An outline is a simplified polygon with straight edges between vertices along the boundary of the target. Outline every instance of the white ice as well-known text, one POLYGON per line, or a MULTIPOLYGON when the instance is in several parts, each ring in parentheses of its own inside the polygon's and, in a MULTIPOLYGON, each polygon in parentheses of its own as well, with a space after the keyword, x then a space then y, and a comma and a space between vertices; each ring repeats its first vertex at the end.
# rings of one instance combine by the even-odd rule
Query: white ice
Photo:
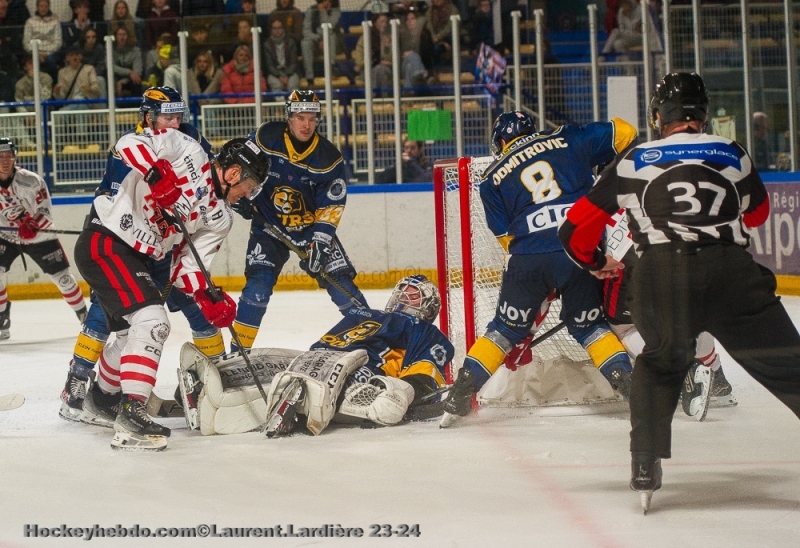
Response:
MULTIPOLYGON (((332 427, 319 437, 300 435, 271 441, 257 433, 207 438, 186 430, 182 419, 163 420, 174 430, 165 453, 119 453, 110 449, 111 430, 66 422, 58 417, 59 400, 79 323, 61 300, 13 302, 11 339, 0 343, 0 393, 21 392, 28 399, 23 407, 0 415, 0 546, 77 546, 385 546, 677 547, 783 547, 800 545, 800 424, 791 412, 758 385, 723 353, 724 367, 739 400, 738 408, 712 409, 700 424, 678 412, 673 423, 673 458, 664 462, 664 487, 654 495, 650 513, 643 517, 637 494, 629 490, 628 418, 626 414, 542 418, 523 411, 484 413, 446 431, 433 422, 378 429, 332 427), (420 536, 408 538, 126 539, 107 538, 91 540, 24 537, 25 524, 47 527, 115 527, 188 527, 203 524, 228 527, 320 527, 326 524, 370 530, 370 524, 419 524, 420 536)), ((323 292, 276 292, 255 345, 306 348, 338 319, 338 313, 323 292)), ((184 318, 173 314, 173 329, 161 364, 156 393, 169 398, 175 387, 178 349, 191 336, 184 318)), ((800 298, 783 298, 792 316, 800 323, 800 298)), ((367 291, 372 306, 383 306, 388 291, 367 291)))

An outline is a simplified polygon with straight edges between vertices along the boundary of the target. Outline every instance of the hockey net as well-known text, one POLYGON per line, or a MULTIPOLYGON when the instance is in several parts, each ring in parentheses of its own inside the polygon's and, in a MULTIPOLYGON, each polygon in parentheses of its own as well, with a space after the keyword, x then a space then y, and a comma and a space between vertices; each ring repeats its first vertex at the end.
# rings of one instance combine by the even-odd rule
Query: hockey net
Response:
MULTIPOLYGON (((506 254, 488 227, 478 190, 482 173, 492 161, 491 156, 437 161, 434 168, 438 282, 442 300, 440 327, 455 346, 455 356, 450 368, 448 381, 452 381, 468 350, 495 315, 506 254)), ((481 405, 512 407, 571 407, 575 413, 599 412, 595 403, 617 402, 621 400, 593 365, 585 351, 563 328, 533 348, 533 361, 513 371, 503 366, 483 388, 477 398, 481 405)), ((550 310, 536 334, 542 334, 558 325, 562 302, 558 298, 550 304, 550 310)))

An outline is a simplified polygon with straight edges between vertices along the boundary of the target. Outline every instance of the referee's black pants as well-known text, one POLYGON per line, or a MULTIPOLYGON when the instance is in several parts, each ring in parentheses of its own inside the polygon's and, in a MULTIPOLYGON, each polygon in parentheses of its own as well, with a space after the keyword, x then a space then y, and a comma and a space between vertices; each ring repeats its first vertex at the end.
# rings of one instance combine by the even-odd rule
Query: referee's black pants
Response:
POLYGON ((635 361, 630 401, 631 417, 631 451, 666 458, 671 457, 671 422, 678 403, 682 383, 694 360, 696 339, 702 331, 709 331, 745 370, 800 417, 800 335, 775 293, 776 279, 772 272, 755 262, 750 254, 740 246, 719 244, 697 247, 662 244, 653 246, 643 253, 632 276, 632 314, 634 323, 645 341, 645 348, 635 361))

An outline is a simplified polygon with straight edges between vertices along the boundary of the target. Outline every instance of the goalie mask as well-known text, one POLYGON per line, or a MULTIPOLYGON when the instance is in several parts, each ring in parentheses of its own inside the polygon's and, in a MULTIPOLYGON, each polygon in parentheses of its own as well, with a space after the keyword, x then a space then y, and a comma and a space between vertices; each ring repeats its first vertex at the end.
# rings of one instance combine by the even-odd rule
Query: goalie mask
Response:
POLYGON ((413 275, 401 279, 396 285, 385 308, 386 312, 402 312, 413 316, 423 321, 433 321, 439 313, 441 306, 441 301, 437 287, 423 275, 413 275))

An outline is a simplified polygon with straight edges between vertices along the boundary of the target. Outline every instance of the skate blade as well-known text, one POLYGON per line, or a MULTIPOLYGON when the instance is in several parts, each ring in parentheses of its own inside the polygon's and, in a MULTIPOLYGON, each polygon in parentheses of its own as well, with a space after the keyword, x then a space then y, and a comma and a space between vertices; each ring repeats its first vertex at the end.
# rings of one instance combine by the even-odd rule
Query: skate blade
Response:
POLYGON ((124 432, 116 431, 111 443, 111 448, 115 450, 144 452, 163 451, 167 446, 167 439, 165 436, 139 435, 126 431, 124 432))
POLYGON ((710 397, 710 408, 721 408, 737 406, 739 401, 732 395, 726 396, 710 397))
POLYGON ((83 413, 83 409, 75 409, 70 407, 63 401, 58 414, 60 418, 72 422, 81 422, 81 416, 83 413))
POLYGON ((644 515, 647 515, 651 505, 652 495, 653 497, 653 491, 650 490, 646 491, 640 491, 640 500, 642 507, 644 515))
POLYGON ((110 429, 114 427, 114 420, 110 420, 90 412, 84 409, 79 418, 80 422, 91 425, 110 429))
POLYGON ((439 426, 441 428, 447 428, 451 426, 457 422, 461 418, 459 415, 453 414, 446 412, 444 412, 441 420, 439 426))

